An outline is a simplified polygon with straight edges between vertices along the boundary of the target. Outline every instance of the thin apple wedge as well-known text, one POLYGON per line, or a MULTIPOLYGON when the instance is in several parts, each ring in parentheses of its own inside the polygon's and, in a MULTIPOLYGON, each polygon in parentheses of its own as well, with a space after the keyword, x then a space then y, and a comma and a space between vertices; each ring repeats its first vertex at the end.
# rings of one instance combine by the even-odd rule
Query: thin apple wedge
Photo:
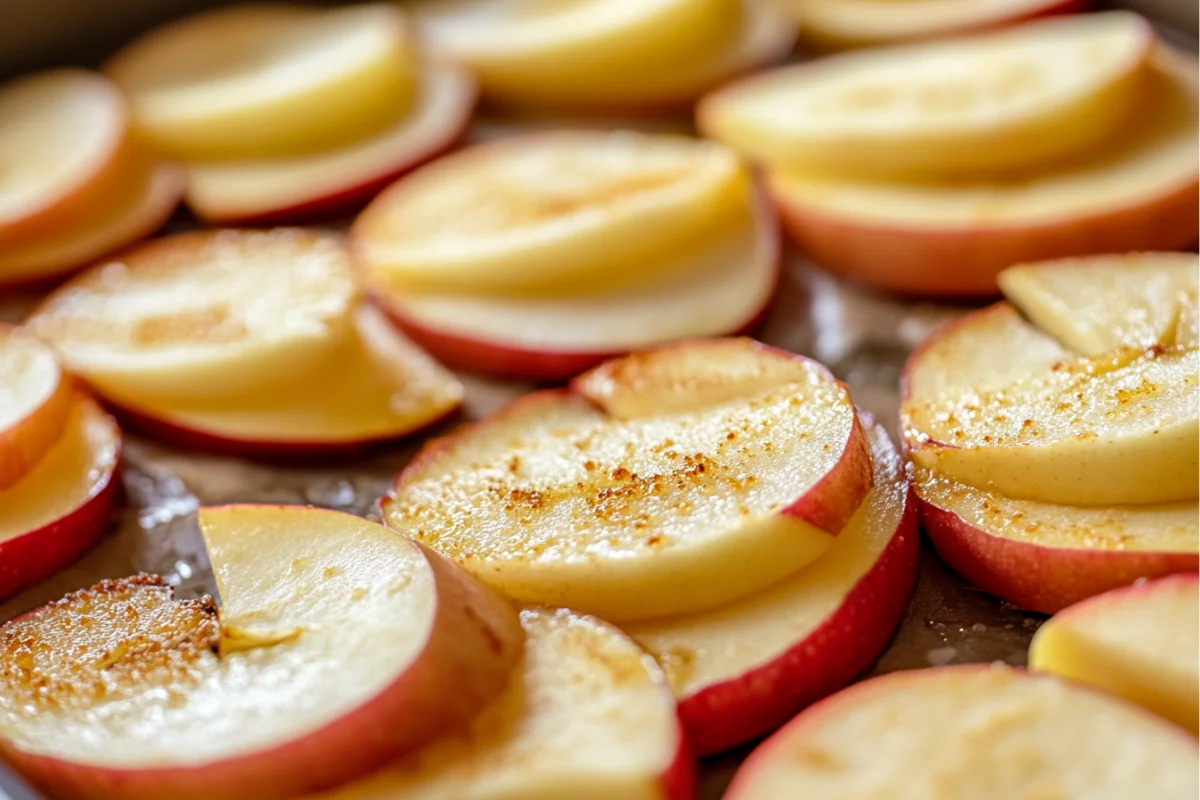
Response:
POLYGON ((336 512, 300 507, 234 506, 201 510, 200 522, 224 601, 219 611, 210 598, 178 601, 158 577, 146 576, 107 581, 24 615, 0 628, 0 687, 0 753, 48 794, 85 800, 148 800, 166 797, 241 800, 290 797, 354 779, 468 720, 502 691, 520 654, 523 635, 516 612, 507 603, 434 554, 372 522, 336 512))
POLYGON ((874 488, 828 550, 816 561, 768 589, 708 612, 630 624, 624 629, 660 662, 678 699, 688 741, 698 755, 709 755, 749 741, 778 727, 806 705, 838 689, 860 674, 886 645, 905 610, 916 576, 919 534, 904 465, 883 428, 867 418, 864 423, 873 446, 874 488))
POLYGON ((968 666, 896 673, 856 685, 807 710, 750 754, 725 795, 725 800, 786 800, 800 796, 813 800, 883 797, 910 800, 939 797, 984 800, 1045 797, 1120 800, 1135 797, 1188 800, 1200 793, 1199 764, 1195 738, 1131 705, 1056 679, 998 666, 968 666))
POLYGON ((121 446, 121 436, 115 422, 90 399, 77 397, 69 407, 69 412, 54 442, 39 461, 13 485, 0 490, 0 599, 6 598, 54 573, 78 557, 101 537, 109 523, 119 490, 116 476, 121 446))
POLYGON ((527 608, 520 613, 526 635, 524 659, 505 692, 463 730, 429 746, 366 779, 320 796, 320 800, 613 800, 693 800, 694 766, 687 751, 671 694, 660 671, 633 642, 607 623, 563 609, 527 608))
POLYGON ((697 390, 690 406, 630 416, 606 412, 587 374, 570 389, 536 392, 446 439, 428 445, 402 473, 381 508, 385 523, 433 548, 508 595, 521 601, 566 606, 621 622, 713 608, 782 579, 826 551, 871 487, 870 451, 846 389, 814 361, 746 341, 699 340, 632 356, 597 369, 623 376, 659 370, 673 352, 699 349, 708 357, 692 359, 695 373, 671 372, 670 382, 743 374, 745 362, 764 364, 779 377, 767 386, 755 380, 734 400, 727 389, 710 398, 697 390))
POLYGON ((0 492, 16 483, 38 463, 58 439, 71 412, 74 395, 69 377, 64 374, 53 351, 46 345, 18 329, 0 325, 0 492))

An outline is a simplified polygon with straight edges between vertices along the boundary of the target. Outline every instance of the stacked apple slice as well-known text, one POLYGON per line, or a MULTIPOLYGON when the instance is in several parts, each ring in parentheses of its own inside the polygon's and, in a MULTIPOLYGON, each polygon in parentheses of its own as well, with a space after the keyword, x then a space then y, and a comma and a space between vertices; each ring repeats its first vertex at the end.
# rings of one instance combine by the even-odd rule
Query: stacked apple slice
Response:
POLYGON ((505 106, 574 111, 650 111, 690 104, 696 97, 724 80, 786 56, 794 41, 794 27, 770 5, 749 0, 576 0, 566 3, 496 0, 422 0, 411 6, 433 45, 475 71, 486 99, 505 106))
POLYGON ((115 477, 121 441, 115 423, 90 400, 77 391, 59 365, 51 349, 21 330, 0 326, 0 600, 47 576, 74 559, 98 539, 108 523, 118 487, 115 477))
POLYGON ((768 163, 770 189, 794 238, 817 262, 841 274, 891 291, 930 296, 995 295, 997 273, 1013 263, 1076 255, 1187 247, 1198 238, 1197 62, 1156 43, 1147 22, 1127 11, 1043 19, 987 35, 843 54, 745 79, 706 97, 697 111, 700 129, 768 163))
POLYGON ((458 151, 398 181, 375 200, 353 224, 350 244, 367 270, 370 289, 400 327, 444 362, 471 370, 522 378, 559 381, 614 355, 671 340, 741 331, 755 324, 771 299, 779 271, 779 238, 771 211, 760 200, 740 159, 724 146, 683 137, 629 132, 559 131, 526 135, 458 151))
POLYGON ((535 393, 445 440, 432 443, 403 471, 382 506, 384 523, 424 543, 514 599, 588 611, 618 624, 658 658, 678 696, 689 741, 701 753, 715 752, 768 731, 802 706, 852 679, 881 650, 902 613, 915 576, 917 538, 905 472, 886 436, 873 421, 861 419, 844 388, 820 364, 743 339, 689 341, 607 362, 563 389, 535 393))
POLYGON ((0 286, 48 281, 154 231, 171 215, 182 194, 183 175, 177 166, 160 162, 133 134, 126 105, 117 89, 101 76, 80 69, 65 69, 25 77, 0 87, 0 286))
POLYGON ((923 523, 945 560, 983 588, 1020 606, 1046 612, 1140 578, 1197 569, 1198 410, 1197 256, 1181 254, 1137 254, 1055 262, 1011 269, 999 278, 1010 300, 967 315, 941 329, 913 354, 904 372, 902 427, 915 472, 923 523))
POLYGON ((188 162, 187 203, 198 216, 209 221, 275 221, 326 212, 368 197, 400 173, 449 146, 467 124, 475 99, 474 81, 457 68, 425 57, 396 6, 378 3, 339 9, 320 9, 282 4, 242 6, 203 13, 154 30, 130 44, 107 63, 105 70, 130 97, 139 131, 164 150, 188 162))
POLYGON ((213 231, 184 234, 151 241, 81 274, 49 296, 27 321, 29 329, 56 347, 70 370, 83 378, 127 420, 165 438, 198 447, 261 456, 339 454, 406 435, 451 413, 461 401, 462 387, 453 377, 393 330, 379 312, 361 304, 355 273, 340 238, 299 228, 264 231, 213 231))

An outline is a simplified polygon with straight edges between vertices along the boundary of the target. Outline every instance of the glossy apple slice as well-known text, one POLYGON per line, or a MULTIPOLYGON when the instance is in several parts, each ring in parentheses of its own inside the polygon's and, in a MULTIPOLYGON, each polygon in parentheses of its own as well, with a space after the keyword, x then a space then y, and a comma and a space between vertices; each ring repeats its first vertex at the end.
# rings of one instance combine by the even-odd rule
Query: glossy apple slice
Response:
POLYGON ((686 246, 694 236, 738 213, 746 196, 747 174, 736 154, 720 145, 677 136, 643 134, 631 131, 561 131, 516 137, 463 150, 420 169, 387 189, 357 218, 351 232, 351 246, 379 284, 398 290, 582 293, 597 285, 620 283, 653 269, 654 257, 686 246))
POLYGON ((348 337, 358 289, 351 261, 337 236, 297 229, 278 229, 270 231, 207 231, 182 234, 151 241, 98 264, 51 294, 28 320, 29 329, 55 346, 67 366, 103 392, 133 398, 212 398, 256 391, 309 371, 348 337))
POLYGON ((633 642, 607 623, 563 609, 527 608, 520 613, 526 635, 524 660, 505 692, 461 731, 429 746, 369 778, 320 796, 322 800, 562 800, 694 800, 694 770, 676 714, 674 701, 660 671, 633 642))
POLYGON ((761 736, 787 721, 801 708, 842 687, 862 672, 886 645, 903 613, 915 582, 919 541, 915 510, 901 460, 882 427, 870 419, 863 421, 872 442, 875 486, 827 552, 816 561, 768 589, 708 612, 631 624, 625 630, 659 661, 675 691, 690 745, 700 755, 716 753, 761 736))
POLYGON ((719 90, 702 101, 696 115, 703 132, 770 164, 827 174, 878 176, 990 174, 1052 162, 1108 139, 1129 118, 1141 90, 1140 73, 1154 42, 1153 32, 1143 18, 1126 11, 1050 19, 982 36, 837 55, 757 75, 719 90))
POLYGON ((648 277, 629 285, 582 294, 520 297, 492 297, 475 294, 402 292, 378 285, 374 297, 398 326, 443 363, 474 372, 538 381, 563 381, 606 360, 633 350, 694 337, 750 332, 766 312, 778 280, 781 260, 779 226, 770 207, 758 200, 730 225, 695 237, 688 250, 667 259, 667 266, 656 267, 648 277))
POLYGON ((726 800, 783 800, 800 796, 813 800, 885 796, 905 800, 943 796, 979 800, 1045 797, 1116 799, 1142 796, 1178 800, 1194 797, 1200 789, 1196 739, 1131 705, 1059 680, 999 666, 967 666, 895 673, 858 684, 807 710, 754 751, 742 766, 725 796, 726 800))
POLYGON ((90 399, 78 398, 70 405, 68 415, 54 442, 39 461, 16 483, 0 490, 0 600, 45 578, 74 560, 99 539, 108 525, 119 487, 115 477, 120 453, 121 439, 115 422, 90 399))
POLYGON ((606 409, 593 376, 585 375, 569 390, 538 391, 446 439, 428 445, 401 474, 381 508, 385 523, 437 550, 515 599, 570 607, 622 622, 715 607, 781 579, 826 551, 871 487, 870 455, 847 391, 820 364, 748 341, 699 340, 630 356, 597 369, 621 382, 660 372, 676 350, 702 349, 707 357, 694 360, 697 371, 671 377, 673 383, 738 374, 747 360, 779 375, 768 387, 755 380, 733 401, 726 390, 711 398, 697 390, 690 406, 630 417, 606 409))
POLYGON ((62 371, 54 353, 48 346, 17 329, 0 325, 0 490, 10 487, 38 463, 60 436, 71 412, 74 395, 70 380, 62 371))
POLYGON ((1161 579, 1105 593, 1063 610, 1038 629, 1030 648, 1030 668, 1053 673, 1130 700, 1196 733, 1200 724, 1197 690, 1200 682, 1200 596, 1196 572, 1161 579))
POLYGON ((317 152, 260 158, 197 163, 189 165, 186 203, 197 216, 210 223, 249 223, 258 225, 311 218, 336 212, 368 199, 405 172, 450 147, 468 125, 476 96, 475 82, 465 71, 447 64, 424 60, 419 68, 414 105, 385 128, 356 141, 317 152))
POLYGON ((827 177, 782 170, 771 173, 767 182, 794 239, 817 263, 844 276, 897 293, 942 297, 995 296, 997 273, 1010 265, 1067 256, 1189 248, 1200 236, 1200 158, 1194 145, 1197 135, 1196 60, 1159 47, 1142 82, 1138 120, 1099 150, 1034 175, 1018 173, 997 178, 932 182, 908 182, 827 177))
POLYGON ((154 29, 125 47, 105 65, 105 72, 129 95, 139 130, 165 152, 186 159, 257 157, 302 152, 349 141, 385 126, 412 101, 415 59, 400 9, 382 2, 337 9, 319 9, 277 3, 248 5, 209 11, 154 29))
POLYGON ((111 394, 107 397, 125 424, 165 441, 192 448, 257 458, 280 459, 346 457, 410 435, 451 415, 463 400, 463 386, 449 373, 393 329, 376 309, 363 307, 354 312, 351 335, 311 371, 272 387, 218 398, 197 398, 155 402, 130 394, 111 394))
POLYGON ((0 679, 0 753, 47 793, 87 800, 147 800, 151 798, 285 798, 353 779, 467 721, 502 690, 521 651, 522 633, 515 610, 440 557, 378 525, 347 514, 302 507, 234 506, 201 510, 200 522, 224 603, 219 611, 210 599, 176 601, 158 577, 146 576, 107 581, 24 615, 0 628, 0 652, 6 655, 0 679))

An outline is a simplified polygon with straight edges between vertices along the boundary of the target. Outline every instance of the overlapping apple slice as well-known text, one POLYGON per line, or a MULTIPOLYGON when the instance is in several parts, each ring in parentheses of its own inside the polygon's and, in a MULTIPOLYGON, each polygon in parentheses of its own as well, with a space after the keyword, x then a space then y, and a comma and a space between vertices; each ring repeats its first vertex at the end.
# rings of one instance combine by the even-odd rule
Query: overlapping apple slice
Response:
POLYGON ((989 800, 1044 797, 1111 798, 1149 797, 1184 800, 1200 793, 1200 769, 1195 738, 1129 704, 1056 679, 998 666, 968 666, 896 673, 856 685, 810 708, 756 749, 744 763, 725 796, 726 800, 842 800, 846 798, 885 797, 907 800, 938 797, 989 800))
POLYGON ((411 7, 434 46, 470 67, 479 76, 485 98, 504 105, 560 109, 644 111, 685 104, 724 79, 786 56, 794 40, 794 27, 769 4, 730 0, 586 0, 564 4, 494 0, 426 0, 411 7))
POLYGON ((886 645, 905 608, 915 580, 919 542, 915 508, 902 461, 881 426, 868 419, 864 421, 873 450, 874 487, 826 553, 811 564, 762 592, 707 612, 628 625, 625 630, 660 662, 679 700, 680 712, 690 745, 700 756, 722 751, 773 730, 806 705, 842 687, 862 672, 886 645))
POLYGON ((320 796, 322 800, 610 800, 693 800, 693 767, 675 711, 675 704, 660 670, 632 641, 604 622, 563 609, 526 608, 520 615, 526 635, 524 660, 504 693, 460 732, 430 745, 369 778, 320 796))
POLYGON ((26 614, 0 628, 0 753, 53 796, 93 800, 146 800, 166 797, 241 800, 290 797, 355 778, 469 719, 502 690, 521 651, 522 631, 514 609, 437 555, 379 525, 339 512, 297 507, 235 506, 201 510, 200 523, 224 602, 219 612, 211 599, 177 601, 161 580, 150 575, 107 581, 26 614))
POLYGON ((816 363, 742 339, 688 342, 611 361, 580 378, 571 389, 544 391, 526 397, 453 436, 430 445, 404 470, 381 507, 385 523, 441 552, 483 580, 518 600, 565 606, 622 622, 713 608, 764 587, 792 573, 827 550, 869 490, 872 483, 869 448, 846 389, 816 363), (619 401, 631 390, 641 395, 637 405, 619 401))
POLYGON ((6 326, 0 326, 0 490, 6 489, 18 481, 38 463, 58 438, 70 413, 74 397, 70 380, 62 371, 54 353, 48 346, 25 333, 6 326))
POLYGON ((1200 597, 1196 573, 1161 578, 1144 584, 1105 593, 1060 612, 1038 630, 1030 647, 1030 668, 1050 672, 1130 700, 1196 733, 1200 724, 1197 695, 1200 678, 1200 597))
POLYGON ((69 366, 131 420, 175 440, 212 449, 256 455, 333 454, 405 435, 450 413, 461 399, 462 388, 452 377, 391 329, 373 309, 358 307, 358 288, 348 254, 336 236, 295 229, 266 231, 210 231, 158 239, 86 272, 48 297, 27 322, 32 331, 54 344, 69 366))

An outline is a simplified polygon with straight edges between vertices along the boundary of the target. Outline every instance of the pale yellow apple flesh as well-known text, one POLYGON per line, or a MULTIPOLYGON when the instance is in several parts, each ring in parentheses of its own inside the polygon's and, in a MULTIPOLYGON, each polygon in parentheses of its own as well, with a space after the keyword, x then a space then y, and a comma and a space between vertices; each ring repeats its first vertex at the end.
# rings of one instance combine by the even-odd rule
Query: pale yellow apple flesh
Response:
POLYGON ((1200 678, 1200 605, 1195 573, 1169 577, 1100 595, 1061 611, 1039 629, 1030 647, 1030 668, 1053 673, 1135 702, 1195 733, 1200 725, 1197 695, 1200 678))
POLYGON ((725 796, 726 800, 849 800, 868 797, 914 800, 945 797, 984 800, 1054 797, 1123 800, 1134 797, 1188 800, 1200 793, 1200 769, 1195 738, 1133 706, 1056 679, 998 666, 971 666, 896 673, 859 684, 810 708, 758 748, 742 766, 725 796))
POLYGON ((520 615, 526 633, 525 656, 506 691, 461 732, 434 743, 369 778, 319 796, 323 800, 562 800, 686 800, 682 795, 667 794, 666 777, 675 768, 682 742, 673 700, 660 671, 632 641, 603 622, 565 609, 527 608, 520 615))
POLYGON ((729 353, 726 343, 698 341, 672 346, 705 348, 713 357, 696 362, 703 368, 723 373, 725 362, 759 358, 788 360, 792 365, 769 390, 756 383, 735 400, 724 392, 713 402, 698 392, 691 407, 627 419, 606 414, 578 391, 548 391, 529 396, 454 436, 429 446, 401 475, 382 507, 385 523, 433 547, 486 582, 518 600, 566 606, 622 622, 715 607, 781 579, 825 552, 870 487, 869 453, 848 392, 816 363, 743 340, 739 352, 729 353))
POLYGON ((69 378, 61 370, 54 352, 48 346, 19 330, 0 327, 0 490, 7 488, 23 478, 46 454, 61 434, 71 410, 74 395, 69 378))

